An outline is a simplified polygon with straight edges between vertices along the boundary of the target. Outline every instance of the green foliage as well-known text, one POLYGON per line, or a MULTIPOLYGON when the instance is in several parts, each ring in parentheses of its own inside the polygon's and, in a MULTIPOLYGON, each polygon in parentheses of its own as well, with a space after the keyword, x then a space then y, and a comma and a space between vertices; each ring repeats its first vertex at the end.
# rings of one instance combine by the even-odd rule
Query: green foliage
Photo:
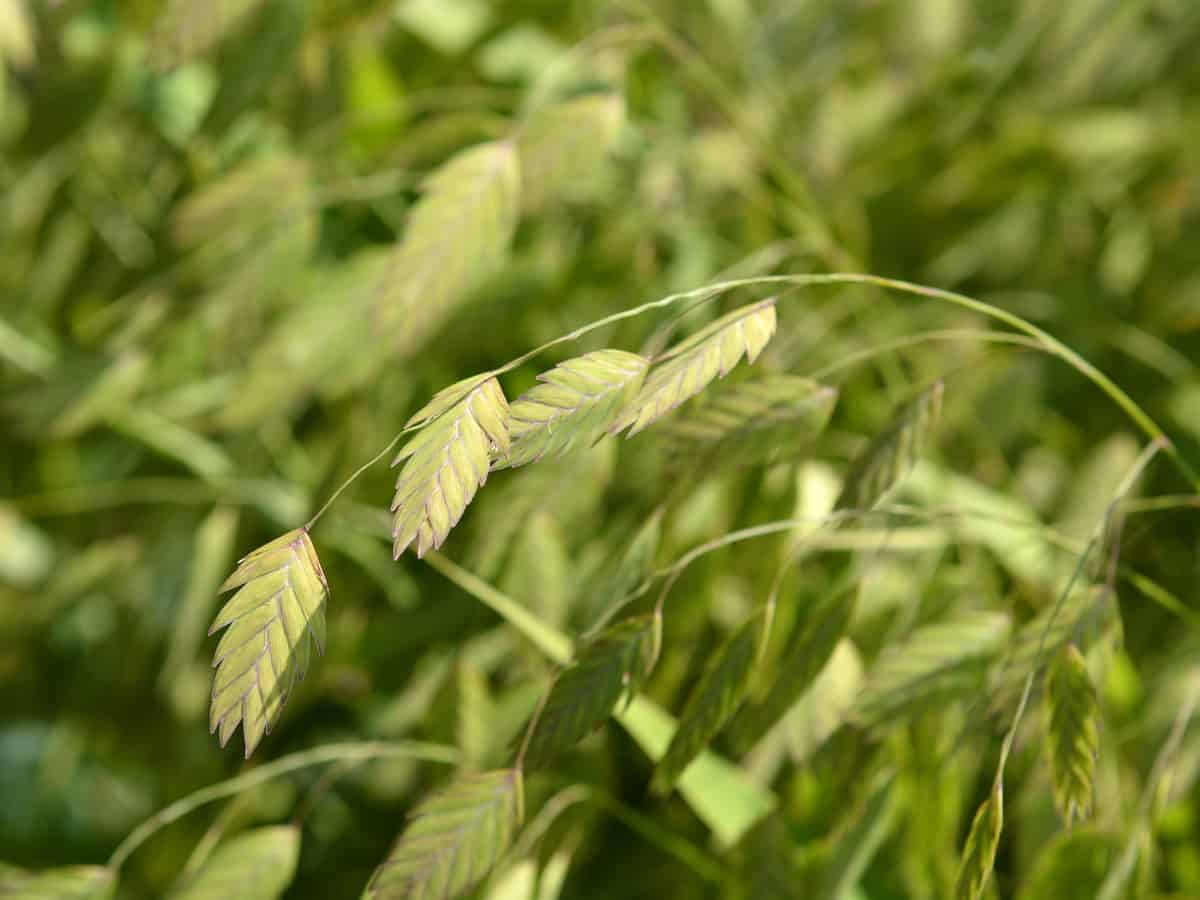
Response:
POLYGON ((771 374, 740 382, 724 384, 702 395, 696 404, 664 425, 663 434, 678 465, 752 465, 780 458, 794 458, 798 450, 808 450, 830 419, 837 397, 837 390, 797 376, 771 374))
POLYGON ((580 649, 574 661, 557 676, 544 705, 536 719, 528 744, 526 759, 531 767, 542 767, 557 753, 572 746, 607 720, 622 697, 632 697, 649 675, 657 654, 660 624, 653 615, 631 617, 606 628, 580 649))
POLYGON ((462 777, 427 798, 411 813, 408 824, 390 854, 373 876, 363 897, 374 900, 447 900, 468 890, 486 876, 508 849, 523 818, 523 782, 521 769, 509 769, 462 777))
POLYGON ((955 900, 979 900, 992 873, 1003 824, 1003 792, 1001 784, 997 781, 988 797, 979 807, 972 822, 962 854, 954 891, 955 900))
POLYGON ((300 831, 292 825, 254 829, 224 842, 198 872, 170 894, 171 900, 214 900, 236 896, 250 900, 278 900, 294 878, 300 851, 300 831))
POLYGON ((797 634, 792 638, 769 683, 770 687, 763 698, 739 713, 730 729, 736 744, 743 749, 748 749, 790 709, 811 685, 825 666, 845 633, 854 611, 854 604, 845 598, 834 595, 808 614, 797 634))
POLYGON ((899 410, 890 422, 853 461, 845 478, 842 492, 837 502, 837 508, 869 509, 879 504, 907 474, 922 455, 939 417, 944 386, 939 380, 899 410))
POLYGON ((291 900, 359 897, 405 813, 436 791, 392 869, 391 893, 485 897, 824 897, 929 900, 951 896, 978 785, 1002 773, 1008 839, 963 881, 987 897, 1200 897, 1195 581, 1200 445, 1200 280, 1189 239, 1200 223, 1193 127, 1200 119, 1200 9, 1188 1, 893 0, 887 3, 403 0, 0 0, 0 802, 0 897, 89 893, 147 900, 194 889, 241 897, 260 875, 291 900), (510 787, 530 762, 532 827, 497 858, 520 791, 510 787), (225 741, 240 723, 256 762, 246 769, 204 739, 206 713, 225 741), (230 857, 261 834, 279 835, 275 864, 230 857), (285 534, 241 563, 248 579, 218 596, 233 557, 285 534), (749 623, 770 596, 771 638, 760 651, 749 623), (447 774, 502 771, 438 791, 447 774), (326 656, 299 691, 314 641, 326 656), (577 742, 612 718, 615 739, 577 742), (1113 737, 1096 756, 1100 707, 1113 737), (643 616, 666 586, 660 621, 643 616))
POLYGON ((325 623, 329 587, 306 529, 296 529, 263 546, 239 561, 238 569, 220 586, 220 592, 238 589, 210 626, 209 635, 226 628, 212 660, 215 669, 209 716, 210 730, 218 733, 222 748, 241 723, 247 759, 277 721, 296 682, 307 674, 312 645, 323 654, 327 631, 325 623))
POLYGON ((723 727, 740 705, 748 687, 765 638, 765 618, 760 615, 751 618, 741 625, 711 659, 689 696, 680 716, 679 726, 655 773, 656 787, 661 791, 669 790, 677 778, 694 758, 723 727))
POLYGON ((1055 802, 1064 821, 1069 828, 1075 821, 1088 818, 1091 813, 1096 762, 1099 751, 1100 714, 1097 695, 1082 655, 1074 645, 1069 644, 1056 654, 1048 669, 1045 684, 1045 728, 1054 786, 1055 802))
POLYGON ((421 200, 410 213, 403 237, 381 278, 375 295, 365 314, 375 317, 377 331, 373 338, 393 353, 411 351, 442 324, 457 304, 501 265, 507 254, 519 211, 520 177, 517 155, 512 144, 501 140, 466 149, 448 161, 425 181, 421 200))
POLYGON ((549 455, 560 455, 603 434, 615 415, 637 394, 649 363, 642 357, 619 350, 600 350, 561 363, 553 369, 538 376, 539 384, 516 399, 511 406, 511 446, 498 462, 498 466, 522 466, 549 455))
POLYGON ((987 667, 996 658, 1010 629, 1009 617, 1001 613, 981 612, 962 615, 956 618, 919 627, 904 640, 887 646, 872 667, 854 710, 854 718, 865 726, 880 726, 891 723, 931 703, 971 697, 982 686, 987 667))
POLYGON ((774 334, 776 325, 775 300, 770 299, 731 312, 667 351, 651 371, 639 393, 610 428, 614 434, 628 428, 628 436, 635 435, 704 389, 714 378, 726 376, 744 356, 752 364, 774 334))
POLYGON ((98 866, 75 866, 37 872, 26 872, 20 869, 0 864, 0 895, 7 900, 110 900, 117 885, 113 870, 98 866))
POLYGON ((496 378, 486 378, 460 388, 456 386, 441 394, 413 417, 410 424, 424 423, 422 428, 397 455, 392 465, 404 464, 399 474, 391 508, 393 515, 393 554, 396 559, 415 541, 418 558, 441 545, 487 478, 491 455, 509 450, 509 406, 496 378))
POLYGON ((542 107, 534 112, 518 133, 516 141, 521 168, 522 202, 527 210, 535 212, 562 198, 583 194, 596 182, 596 174, 614 146, 624 120, 624 103, 620 95, 597 93, 542 107))

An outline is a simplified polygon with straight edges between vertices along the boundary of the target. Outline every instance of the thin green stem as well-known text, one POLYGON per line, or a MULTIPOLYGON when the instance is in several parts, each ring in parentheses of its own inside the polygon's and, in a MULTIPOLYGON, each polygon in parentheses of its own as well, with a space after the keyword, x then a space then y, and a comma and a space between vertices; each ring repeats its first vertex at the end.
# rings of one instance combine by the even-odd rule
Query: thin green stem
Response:
POLYGON ((452 747, 428 743, 408 741, 404 742, 361 742, 330 744, 285 756, 237 776, 199 790, 167 806, 138 826, 117 846, 107 864, 116 871, 147 840, 163 828, 202 806, 239 793, 299 769, 336 761, 402 757, 455 765, 459 760, 458 751, 452 747))

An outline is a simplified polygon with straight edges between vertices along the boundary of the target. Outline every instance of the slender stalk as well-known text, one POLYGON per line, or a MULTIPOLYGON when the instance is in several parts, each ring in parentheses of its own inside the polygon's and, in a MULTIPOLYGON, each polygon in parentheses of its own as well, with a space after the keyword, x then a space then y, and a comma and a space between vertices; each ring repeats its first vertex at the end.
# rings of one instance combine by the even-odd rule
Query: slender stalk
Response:
POLYGON ((458 750, 451 747, 423 742, 401 741, 397 742, 362 742, 330 744, 288 755, 221 782, 201 789, 167 806, 135 828, 117 847, 108 861, 108 866, 116 871, 147 840, 163 828, 202 806, 233 795, 302 768, 338 761, 401 757, 455 765, 459 760, 458 750))

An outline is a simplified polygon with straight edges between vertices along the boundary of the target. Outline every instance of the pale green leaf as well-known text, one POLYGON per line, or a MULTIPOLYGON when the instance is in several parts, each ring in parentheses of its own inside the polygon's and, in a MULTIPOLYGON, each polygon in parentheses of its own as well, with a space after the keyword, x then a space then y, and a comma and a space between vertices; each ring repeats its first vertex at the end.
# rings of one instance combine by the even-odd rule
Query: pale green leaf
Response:
POLYGON ((11 63, 15 68, 22 69, 29 67, 36 60, 36 44, 33 19, 26 7, 27 0, 0 0, 0 64, 11 63))
POLYGON ((854 611, 854 604, 839 596, 830 596, 810 613, 789 645, 771 681, 771 686, 763 701, 742 709, 730 729, 735 746, 746 751, 792 708, 822 671, 846 631, 854 611))
POLYGON ((364 895, 367 900, 448 900, 468 890, 485 877, 501 858, 510 845, 523 817, 523 779, 520 769, 508 769, 460 778, 423 801, 412 813, 406 828, 388 857, 375 872, 364 895))
POLYGON ((979 900, 991 874, 1002 829, 1003 819, 1003 794, 1001 782, 996 782, 989 797, 981 804, 975 816, 962 854, 955 887, 955 900, 979 900))
POLYGON ((745 622, 712 657, 690 695, 679 718, 679 724, 667 750, 656 769, 654 786, 661 791, 669 790, 682 772, 729 720, 745 696, 764 638, 765 619, 759 614, 745 622))
POLYGON ((838 390, 799 376, 771 374, 756 379, 725 385, 703 395, 694 407, 686 410, 664 427, 664 435, 673 459, 707 466, 722 463, 750 464, 789 454, 805 447, 827 424, 836 400, 838 390))
POLYGON ((1048 669, 1045 685, 1045 729, 1053 779, 1055 800, 1060 814, 1068 827, 1090 815, 1096 762, 1099 750, 1099 708, 1096 690, 1088 673, 1084 658, 1075 646, 1069 644, 1056 654, 1048 669))
POLYGON ((226 900, 235 896, 241 900, 276 900, 281 897, 294 877, 299 857, 301 836, 296 826, 274 826, 255 829, 237 836, 221 844, 212 856, 197 873, 169 895, 169 900, 226 900))
POLYGON ((0 864, 0 896, 7 900, 108 900, 112 895, 116 885, 116 874, 109 868, 98 866, 73 866, 56 869, 31 872, 0 864))
POLYGON ((392 466, 402 463, 391 508, 393 515, 393 554, 396 559, 415 541, 418 558, 441 545, 487 478, 491 456, 509 449, 509 407, 498 381, 493 376, 477 382, 422 428, 398 454, 392 466))
POLYGON ((825 666, 808 689, 787 713, 783 721, 789 756, 794 765, 801 765, 840 728, 852 708, 864 679, 861 658, 853 642, 844 637, 837 645, 825 666))
POLYGON ((587 193, 587 188, 597 182, 596 176, 616 143, 624 118, 624 105, 621 97, 614 94, 591 94, 541 108, 533 114, 517 136, 517 149, 520 160, 523 206, 528 210, 538 210, 561 198, 570 199, 587 193))
POLYGON ((577 446, 591 442, 603 434, 619 411, 634 398, 645 377, 648 361, 641 356, 617 350, 598 350, 561 363, 553 369, 538 376, 540 383, 516 399, 511 406, 511 427, 512 445, 507 455, 497 460, 496 467, 514 467, 534 462, 546 456, 564 454, 577 446))
POLYGON ((1010 621, 1006 614, 994 612, 975 612, 946 621, 919 627, 904 640, 887 645, 871 668, 864 689, 854 710, 854 717, 866 727, 886 724, 932 702, 960 697, 981 687, 987 667, 1000 651, 1009 632, 1010 621))
POLYGON ((658 622, 651 614, 621 621, 607 628, 579 650, 573 663, 558 675, 532 733, 527 750, 527 758, 531 766, 543 766, 555 753, 573 745, 608 719, 622 696, 632 696, 648 677, 657 652, 658 622))
POLYGON ((214 655, 215 674, 209 715, 210 730, 218 733, 223 748, 241 722, 247 758, 277 721, 296 681, 303 678, 308 668, 312 643, 323 654, 325 639, 325 608, 330 590, 306 529, 295 529, 242 558, 236 571, 221 585, 220 592, 240 588, 225 605, 209 629, 209 635, 226 628, 214 655))
POLYGON ((468 148, 451 159, 426 180, 423 197, 413 208, 403 237, 381 279, 371 312, 376 326, 375 339, 385 344, 389 352, 409 352, 423 344, 461 301, 504 262, 519 213, 520 176, 515 150, 509 142, 492 142, 468 148))
POLYGON ((939 416, 944 389, 942 381, 937 381, 898 411, 890 423, 879 433, 853 462, 844 480, 842 492, 836 505, 838 509, 870 509, 877 505, 908 473, 923 453, 939 416))
POLYGON ((775 300, 771 298, 733 311, 669 350, 664 356, 665 360, 652 369, 636 398, 624 410, 609 430, 614 434, 627 429, 629 437, 636 434, 700 392, 718 376, 724 377, 745 357, 749 363, 753 363, 774 334, 776 326, 775 300))

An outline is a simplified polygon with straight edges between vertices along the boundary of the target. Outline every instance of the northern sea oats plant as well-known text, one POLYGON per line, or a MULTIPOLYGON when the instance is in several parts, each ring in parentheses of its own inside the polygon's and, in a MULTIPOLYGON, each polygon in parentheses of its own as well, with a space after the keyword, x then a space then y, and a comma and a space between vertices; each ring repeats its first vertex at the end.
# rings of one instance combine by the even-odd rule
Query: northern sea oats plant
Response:
POLYGON ((1180 898, 1200 895, 1195 584, 1200 445, 1200 279, 1186 238, 1200 223, 1193 173, 1200 17, 1191 3, 895 0, 883 3, 278 0, 221 3, 0 0, 0 297, 0 445, 0 860, 2 900, 402 898, 545 900, 627 897, 861 900, 1180 898))

